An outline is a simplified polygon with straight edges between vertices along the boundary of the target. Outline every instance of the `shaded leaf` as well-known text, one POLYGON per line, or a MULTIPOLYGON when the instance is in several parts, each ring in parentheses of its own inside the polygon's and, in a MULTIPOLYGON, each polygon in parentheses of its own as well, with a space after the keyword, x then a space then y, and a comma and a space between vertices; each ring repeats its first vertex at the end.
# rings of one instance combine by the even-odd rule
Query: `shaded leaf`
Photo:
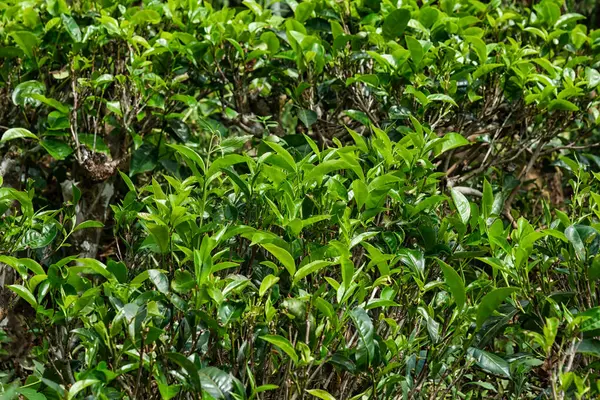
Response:
POLYGON ((362 307, 357 307, 350 314, 353 321, 358 331, 359 339, 356 356, 356 362, 358 366, 369 366, 374 361, 375 353, 375 347, 374 338, 375 330, 372 322, 366 311, 362 307))
POLYGON ((471 347, 468 350, 468 354, 475 359, 478 366, 487 372, 505 377, 510 379, 510 366, 508 362, 500 357, 494 354, 486 352, 486 351, 471 347))
POLYGON ((502 288, 498 288, 493 290, 482 298, 477 310, 477 328, 479 329, 487 319, 509 295, 513 293, 518 290, 517 288, 507 287, 502 288))
POLYGON ((462 309, 465 303, 466 299, 466 294, 464 282, 460 276, 452 267, 441 260, 437 260, 441 268, 444 276, 445 281, 449 288, 454 298, 457 308, 462 309))

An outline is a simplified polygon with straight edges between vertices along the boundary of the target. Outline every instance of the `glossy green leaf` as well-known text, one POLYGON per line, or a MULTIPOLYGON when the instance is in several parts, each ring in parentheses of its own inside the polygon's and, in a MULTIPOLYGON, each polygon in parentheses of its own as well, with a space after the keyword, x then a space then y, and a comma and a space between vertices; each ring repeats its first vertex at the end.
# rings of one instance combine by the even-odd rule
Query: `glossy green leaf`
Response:
POLYGON ((360 307, 356 307, 350 314, 351 317, 356 327, 359 337, 356 356, 356 360, 357 364, 365 367, 370 365, 374 361, 375 353, 375 344, 374 340, 375 330, 372 322, 366 311, 360 307))
POLYGON ((70 145, 63 141, 52 139, 43 139, 40 144, 54 159, 59 160, 63 160, 73 153, 73 150, 70 145))
POLYGON ((310 390, 306 390, 306 392, 317 398, 324 400, 337 400, 335 399, 336 398, 326 391, 321 389, 312 389, 310 390))
POLYGON ((469 355, 475 359, 477 365, 485 371, 497 375, 502 376, 506 378, 511 378, 510 370, 510 366, 508 362, 500 357, 494 354, 487 352, 483 350, 471 347, 468 350, 469 355))
POLYGON ((453 296, 458 309, 462 309, 466 301, 466 295, 465 286, 464 282, 462 278, 452 267, 441 260, 437 259, 437 261, 441 268, 444 276, 445 281, 449 288, 453 296))
POLYGON ((327 266, 331 265, 331 262, 323 260, 317 260, 307 264, 301 268, 297 270, 296 274, 294 275, 293 282, 296 283, 307 276, 320 270, 327 266))
POLYGON ((481 300, 477 310, 477 324, 478 330, 488 318, 508 296, 518 290, 517 288, 507 287, 502 288, 498 288, 493 290, 484 296, 481 300))
POLYGON ((170 360, 174 362, 184 369, 190 382, 192 387, 196 392, 200 392, 202 390, 202 386, 199 373, 197 368, 192 361, 191 361, 183 355, 179 353, 169 352, 164 355, 170 360))
POLYGON ((45 85, 41 82, 35 80, 31 80, 20 83, 16 86, 12 93, 12 100, 15 105, 18 105, 23 107, 28 106, 36 107, 40 105, 41 101, 33 97, 34 94, 43 95, 46 89, 45 85))
POLYGON ((259 290, 259 296, 262 297, 272 286, 278 282, 280 278, 275 276, 271 274, 270 274, 266 276, 265 276, 262 281, 259 290))
POLYGON ((471 210, 470 204, 466 197, 460 192, 453 188, 451 188, 451 195, 455 206, 460 217, 462 222, 465 224, 469 222, 471 210))
POLYGON ((261 243, 260 245, 270 253, 284 266, 291 276, 294 276, 296 272, 296 268, 295 261, 291 254, 286 250, 273 244, 267 243, 261 243))
POLYGON ((289 340, 279 335, 264 335, 259 338, 270 343, 276 346, 282 350, 286 354, 296 363, 298 362, 298 356, 293 346, 289 341, 289 340))
POLYGON ((318 117, 316 112, 311 110, 305 109, 300 109, 298 112, 298 117, 303 124, 308 128, 309 128, 317 122, 318 117))
POLYGON ((100 381, 96 379, 86 379, 75 382, 68 391, 67 400, 71 400, 75 398, 80 392, 93 385, 100 383, 100 381))
POLYGON ((594 240, 598 238, 598 232, 593 228, 589 226, 583 225, 572 225, 565 229, 564 233, 566 237, 569 241, 573 247, 576 255, 579 260, 585 260, 587 253, 586 249, 588 248, 590 243, 594 240))
POLYGON ((61 18, 65 29, 71 38, 76 42, 82 42, 82 33, 80 28, 76 21, 70 16, 62 13, 61 18))
POLYGON ((84 229, 97 228, 103 228, 104 224, 98 221, 89 220, 81 223, 74 228, 73 231, 74 232, 84 229))
POLYGON ((148 271, 149 275, 149 278, 154 284, 160 293, 168 293, 169 291, 169 281, 166 275, 161 272, 157 270, 150 270, 148 271))
POLYGON ((38 140, 38 137, 32 133, 28 130, 23 128, 11 128, 4 132, 1 139, 0 138, 0 142, 5 142, 11 140, 22 138, 28 138, 38 140))
POLYGON ((16 285, 7 285, 7 288, 14 292, 18 295, 24 300, 28 302, 31 306, 35 307, 37 306, 37 302, 33 294, 24 286, 15 284, 16 285))

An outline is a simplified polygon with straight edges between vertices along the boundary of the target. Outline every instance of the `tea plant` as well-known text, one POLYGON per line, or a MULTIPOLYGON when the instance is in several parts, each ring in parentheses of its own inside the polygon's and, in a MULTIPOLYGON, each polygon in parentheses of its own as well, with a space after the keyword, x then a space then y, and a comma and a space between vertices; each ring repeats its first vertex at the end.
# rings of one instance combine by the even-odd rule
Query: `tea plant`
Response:
POLYGON ((560 1, 544 0, 533 5, 451 0, 436 2, 313 1, 277 3, 248 1, 228 6, 206 1, 0 1, 0 152, 0 262, 3 266, 0 293, 0 396, 9 399, 446 399, 595 398, 600 396, 600 308, 597 281, 600 277, 600 178, 597 148, 598 32, 560 1))

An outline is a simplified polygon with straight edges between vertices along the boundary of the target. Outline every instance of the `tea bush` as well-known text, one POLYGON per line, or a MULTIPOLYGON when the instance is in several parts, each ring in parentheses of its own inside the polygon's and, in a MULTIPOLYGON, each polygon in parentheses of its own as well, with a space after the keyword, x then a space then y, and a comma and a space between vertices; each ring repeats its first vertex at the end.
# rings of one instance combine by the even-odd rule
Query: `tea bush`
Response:
POLYGON ((4 156, 0 166, 0 261, 2 265, 0 395, 8 399, 295 399, 595 398, 600 395, 600 308, 597 281, 600 277, 600 159, 597 154, 600 33, 562 1, 544 0, 533 5, 467 0, 391 3, 365 0, 260 2, 224 5, 206 1, 0 1, 0 150, 4 156))

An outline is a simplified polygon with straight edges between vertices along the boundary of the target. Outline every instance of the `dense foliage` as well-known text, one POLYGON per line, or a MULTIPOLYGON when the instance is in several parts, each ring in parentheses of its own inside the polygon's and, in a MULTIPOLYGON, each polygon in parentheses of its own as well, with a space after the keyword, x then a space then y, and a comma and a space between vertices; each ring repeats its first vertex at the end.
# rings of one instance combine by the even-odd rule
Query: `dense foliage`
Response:
POLYGON ((417 1, 323 0, 223 4, 215 1, 0 0, 0 356, 0 399, 298 399, 599 398, 600 392, 600 178, 599 131, 600 37, 593 4, 545 0, 539 2, 417 1))

